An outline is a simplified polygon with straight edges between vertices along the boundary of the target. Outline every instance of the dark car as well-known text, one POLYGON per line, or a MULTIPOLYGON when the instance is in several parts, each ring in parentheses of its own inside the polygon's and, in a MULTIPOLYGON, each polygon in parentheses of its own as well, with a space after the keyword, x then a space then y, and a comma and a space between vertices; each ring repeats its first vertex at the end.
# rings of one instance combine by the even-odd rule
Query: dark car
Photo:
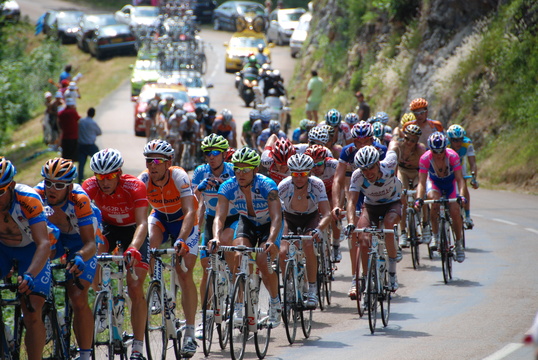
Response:
POLYGON ((263 17, 265 20, 267 17, 264 7, 259 3, 248 1, 227 1, 215 9, 213 15, 214 30, 219 30, 223 29, 233 31, 237 31, 236 22, 236 18, 243 17, 248 22, 259 16, 263 17))
POLYGON ((196 0, 191 3, 192 5, 193 12, 196 17, 197 21, 201 23, 210 23, 212 20, 214 11, 217 6, 217 2, 214 0, 196 0))
POLYGON ((50 10, 45 14, 43 32, 48 36, 59 39, 63 43, 74 43, 76 40, 75 35, 78 30, 80 20, 84 13, 79 10, 50 10))
POLYGON ((112 25, 100 27, 90 33, 88 37, 89 39, 88 44, 89 52, 95 57, 99 59, 118 53, 136 53, 135 42, 136 44, 135 38, 129 26, 125 24, 115 24, 117 25, 112 25))
POLYGON ((20 20, 20 16, 21 16, 19 4, 16 1, 12 0, 7 0, 3 2, 0 2, 0 21, 4 20, 8 21, 17 22, 20 20))
POLYGON ((115 18, 114 14, 110 13, 111 14, 99 14, 93 15, 87 14, 83 15, 80 21, 78 30, 75 35, 76 39, 77 45, 80 49, 86 52, 89 52, 88 45, 89 40, 88 36, 95 30, 100 27, 118 24, 117 20, 115 18))

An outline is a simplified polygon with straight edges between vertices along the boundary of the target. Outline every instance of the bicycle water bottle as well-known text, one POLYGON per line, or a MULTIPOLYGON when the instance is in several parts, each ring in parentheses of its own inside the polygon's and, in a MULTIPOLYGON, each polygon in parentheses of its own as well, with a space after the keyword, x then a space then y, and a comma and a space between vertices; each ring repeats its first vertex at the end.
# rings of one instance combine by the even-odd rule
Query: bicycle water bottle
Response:
POLYGON ((123 325, 124 317, 124 306, 125 300, 123 297, 117 296, 114 299, 114 311, 116 323, 116 326, 120 327, 123 325))
POLYGON ((378 259, 378 264, 380 275, 382 275, 385 269, 385 258, 382 256, 381 255, 378 259))

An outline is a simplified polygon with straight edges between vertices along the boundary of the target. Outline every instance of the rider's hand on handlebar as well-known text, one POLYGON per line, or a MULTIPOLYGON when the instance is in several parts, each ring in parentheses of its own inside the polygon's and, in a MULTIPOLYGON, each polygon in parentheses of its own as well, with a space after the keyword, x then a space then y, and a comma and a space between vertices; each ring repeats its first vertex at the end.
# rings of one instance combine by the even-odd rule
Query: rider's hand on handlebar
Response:
POLYGON ((70 261, 66 268, 68 269, 70 273, 78 277, 84 270, 86 265, 82 256, 80 253, 76 253, 74 258, 70 261))
POLYGON ((189 251, 189 246, 185 243, 183 239, 177 239, 175 243, 174 242, 174 247, 179 256, 183 256, 187 254, 189 251))
POLYGON ((336 207, 332 210, 332 214, 335 220, 340 220, 344 218, 345 217, 342 213, 342 209, 338 207, 336 207))
POLYGON ((417 198, 414 205, 417 210, 417 211, 421 211, 420 210, 422 207, 424 203, 424 200, 421 198, 418 199, 417 198))
POLYGON ((471 186, 475 189, 478 189, 479 188, 479 184, 477 180, 475 179, 477 178, 472 178, 470 182, 471 186))
POLYGON ((312 230, 311 234, 313 238, 314 241, 319 242, 321 241, 321 232, 320 230, 316 228, 317 229, 312 230))
POLYGON ((130 267, 136 266, 138 263, 142 261, 141 254, 138 249, 132 246, 130 246, 124 253, 123 255, 126 261, 130 261, 129 262, 127 266, 130 267), (130 259, 127 258, 130 256, 130 259))
POLYGON ((346 236, 350 236, 352 234, 356 227, 352 224, 348 224, 344 230, 344 235, 346 236))
POLYGON ((31 291, 35 288, 34 278, 30 273, 26 272, 23 275, 18 277, 19 286, 18 291, 23 294, 30 295, 31 291))

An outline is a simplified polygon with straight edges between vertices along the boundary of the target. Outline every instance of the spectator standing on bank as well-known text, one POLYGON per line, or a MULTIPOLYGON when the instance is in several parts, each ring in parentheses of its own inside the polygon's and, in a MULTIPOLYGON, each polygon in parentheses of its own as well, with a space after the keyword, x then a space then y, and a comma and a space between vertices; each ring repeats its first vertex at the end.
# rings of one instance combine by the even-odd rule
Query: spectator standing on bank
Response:
POLYGON ((71 98, 67 98, 65 101, 66 105, 65 109, 59 112, 58 117, 58 122, 60 130, 60 134, 62 151, 62 158, 74 161, 78 161, 78 121, 80 117, 76 109, 75 99, 71 98))
POLYGON ((325 86, 323 81, 318 75, 316 69, 311 71, 312 78, 309 80, 307 88, 307 94, 306 115, 308 120, 314 120, 317 124, 318 120, 318 110, 321 103, 322 97, 325 90, 325 86))
POLYGON ((356 92, 355 97, 357 98, 358 104, 355 109, 355 112, 358 116, 360 121, 361 120, 367 121, 367 120, 370 116, 370 106, 365 102, 364 95, 361 91, 357 91, 359 92, 356 92))
POLYGON ((64 67, 64 71, 60 74, 59 80, 60 84, 63 80, 67 80, 69 82, 71 81, 72 77, 71 73, 72 69, 72 65, 70 64, 68 64, 64 67))
POLYGON ((80 119, 78 125, 78 131, 79 135, 78 142, 79 161, 78 176, 79 183, 82 183, 84 176, 84 169, 87 158, 92 156, 100 150, 95 143, 96 137, 102 135, 102 130, 93 118, 95 115, 95 109, 91 106, 87 111, 87 117, 80 119))
POLYGON ((62 93, 57 92, 54 96, 49 92, 45 92, 45 104, 46 108, 43 122, 44 136, 44 142, 53 150, 57 150, 60 145, 59 140, 59 136, 58 115, 59 107, 62 106, 62 93))

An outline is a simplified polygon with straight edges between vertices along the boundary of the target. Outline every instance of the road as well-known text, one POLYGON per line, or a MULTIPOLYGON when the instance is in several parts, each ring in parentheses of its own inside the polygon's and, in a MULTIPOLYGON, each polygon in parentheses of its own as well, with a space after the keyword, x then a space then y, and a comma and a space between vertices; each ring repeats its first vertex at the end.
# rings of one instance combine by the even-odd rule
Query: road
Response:
MULTIPOLYGON (((404 250, 404 260, 397 266, 400 288, 393 297, 389 326, 370 335, 367 317, 359 319, 354 306, 347 296, 351 275, 347 244, 343 244, 344 252, 333 286, 333 304, 325 311, 316 310, 311 338, 304 340, 298 335, 298 341, 292 346, 288 345, 283 327, 277 328, 266 359, 323 359, 335 356, 339 359, 489 359, 531 359, 531 348, 521 346, 522 335, 528 329, 538 308, 538 262, 535 257, 538 252, 538 196, 480 189, 471 191, 475 228, 467 233, 467 257, 465 263, 454 265, 454 280, 447 285, 443 284, 439 258, 431 261, 425 257, 427 248, 422 247, 422 264, 419 270, 413 271, 409 252, 404 250)), ((116 91, 102 101, 97 110, 97 120, 105 132, 99 142, 100 147, 113 147, 119 149, 125 157, 124 172, 138 174, 144 167, 142 151, 146 140, 133 136, 133 105, 130 101, 129 84, 127 79, 116 91)), ((211 92, 212 106, 219 110, 229 108, 240 123, 246 119, 250 109, 244 107, 233 85, 234 75, 224 73, 223 44, 232 34, 203 29, 201 36, 211 47, 208 54, 210 65, 206 80, 216 86, 211 92)), ((275 47, 273 51, 273 62, 286 79, 290 79, 294 64, 287 47, 275 47)), ((60 1, 44 0, 36 1, 18 0, 23 5, 46 8, 62 6, 60 1)), ((229 359, 229 352, 218 350, 218 345, 214 344, 210 359, 229 359)), ((248 342, 246 358, 251 359, 256 357, 253 344, 248 342)), ((201 347, 193 359, 204 359, 201 347)))

